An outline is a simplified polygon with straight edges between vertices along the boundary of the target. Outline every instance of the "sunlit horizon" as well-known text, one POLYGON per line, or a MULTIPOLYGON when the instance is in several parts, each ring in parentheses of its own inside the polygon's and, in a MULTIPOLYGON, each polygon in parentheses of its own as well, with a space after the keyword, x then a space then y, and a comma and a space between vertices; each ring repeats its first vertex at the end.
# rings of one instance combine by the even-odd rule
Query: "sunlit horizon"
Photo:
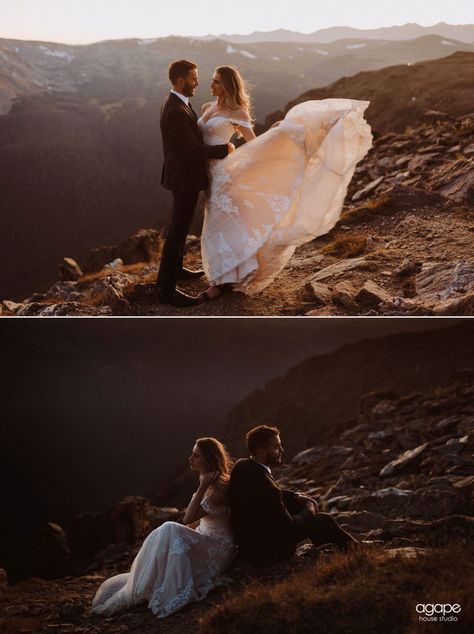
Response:
POLYGON ((290 3, 279 0, 262 0, 257 4, 251 0, 241 0, 235 12, 222 11, 222 0, 208 0, 205 9, 185 0, 178 5, 171 3, 167 6, 151 0, 92 0, 16 0, 0 0, 0 38, 77 45, 85 45, 110 40, 139 39, 159 39, 171 36, 190 38, 211 35, 217 38, 224 35, 247 35, 256 31, 266 33, 281 29, 307 34, 333 27, 347 27, 370 30, 414 23, 429 28, 443 22, 450 25, 463 25, 474 23, 474 13, 470 0, 434 1, 428 4, 425 0, 401 0, 396 4, 376 3, 372 0, 361 0, 355 5, 349 0, 335 0, 325 8, 323 15, 311 0, 294 0, 290 3))

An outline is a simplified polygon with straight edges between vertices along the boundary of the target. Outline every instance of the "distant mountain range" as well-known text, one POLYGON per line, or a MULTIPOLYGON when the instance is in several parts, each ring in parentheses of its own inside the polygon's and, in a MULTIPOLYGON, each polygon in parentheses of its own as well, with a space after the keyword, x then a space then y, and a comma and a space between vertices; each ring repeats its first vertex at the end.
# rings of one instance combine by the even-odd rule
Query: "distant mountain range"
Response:
POLYGON ((459 40, 463 42, 474 42, 474 25, 452 25, 441 22, 434 25, 425 27, 415 23, 409 23, 399 26, 386 27, 374 29, 358 29, 350 27, 333 27, 318 30, 312 33, 306 34, 285 29, 280 29, 268 32, 256 32, 246 35, 226 34, 216 35, 207 35, 200 39, 219 39, 239 44, 261 42, 300 42, 329 43, 348 38, 361 39, 408 40, 428 35, 438 35, 459 40))
POLYGON ((167 70, 169 63, 178 57, 194 59, 199 64, 201 85, 194 101, 198 107, 210 98, 209 86, 214 67, 224 64, 236 65, 250 85, 254 101, 256 118, 260 119, 283 103, 285 96, 296 95, 311 88, 324 86, 342 77, 364 70, 373 70, 393 65, 443 57, 455 51, 474 51, 474 44, 437 35, 426 35, 409 41, 393 41, 386 39, 360 39, 348 38, 319 45, 306 42, 264 42, 233 45, 223 40, 203 40, 192 38, 170 37, 153 40, 117 40, 82 46, 0 39, 0 113, 7 113, 15 99, 35 95, 63 96, 68 95, 76 100, 96 103, 107 110, 107 115, 124 99, 148 100, 155 98, 161 100, 169 89, 167 70))

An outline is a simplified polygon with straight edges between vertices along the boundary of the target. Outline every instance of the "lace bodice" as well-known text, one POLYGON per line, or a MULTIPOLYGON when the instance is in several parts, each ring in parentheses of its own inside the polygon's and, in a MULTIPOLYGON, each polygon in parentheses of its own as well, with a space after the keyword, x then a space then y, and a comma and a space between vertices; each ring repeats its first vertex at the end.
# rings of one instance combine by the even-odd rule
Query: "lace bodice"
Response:
POLYGON ((199 525, 196 530, 201 533, 215 538, 232 540, 233 538, 230 526, 229 506, 217 506, 212 504, 209 500, 209 494, 203 498, 200 506, 204 513, 207 513, 201 519, 199 525))
POLYGON ((234 125, 250 128, 252 127, 250 122, 236 118, 231 118, 221 115, 215 115, 204 121, 202 117, 198 120, 198 124, 202 133, 204 143, 210 145, 215 145, 227 143, 236 131, 234 125))

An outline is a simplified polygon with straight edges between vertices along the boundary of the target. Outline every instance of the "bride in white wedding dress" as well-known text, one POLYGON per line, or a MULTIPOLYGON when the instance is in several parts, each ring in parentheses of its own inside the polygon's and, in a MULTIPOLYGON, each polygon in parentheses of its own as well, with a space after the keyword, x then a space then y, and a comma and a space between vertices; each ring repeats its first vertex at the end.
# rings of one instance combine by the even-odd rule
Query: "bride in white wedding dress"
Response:
POLYGON ((192 470, 199 473, 200 485, 191 500, 184 517, 184 525, 173 522, 167 522, 151 532, 145 540, 128 573, 116 575, 105 581, 98 590, 92 603, 92 613, 109 615, 123 609, 145 602, 157 617, 164 618, 180 609, 188 603, 204 599, 210 591, 222 583, 222 572, 229 566, 236 552, 229 521, 229 510, 227 492, 231 460, 224 446, 215 438, 203 438, 197 440, 189 460, 192 470))
POLYGON ((347 99, 330 99, 304 102, 293 107, 279 124, 258 137, 254 136, 250 116, 250 101, 240 74, 232 67, 218 67, 214 73, 211 89, 217 100, 203 106, 203 113, 198 122, 206 145, 227 143, 236 130, 247 142, 223 160, 209 162, 210 186, 206 194, 205 216, 201 241, 203 266, 211 287, 201 295, 203 299, 212 299, 220 294, 225 286, 250 294, 263 290, 285 266, 298 246, 328 232, 339 219, 347 189, 357 164, 366 154, 372 145, 371 131, 363 116, 370 102, 347 99))

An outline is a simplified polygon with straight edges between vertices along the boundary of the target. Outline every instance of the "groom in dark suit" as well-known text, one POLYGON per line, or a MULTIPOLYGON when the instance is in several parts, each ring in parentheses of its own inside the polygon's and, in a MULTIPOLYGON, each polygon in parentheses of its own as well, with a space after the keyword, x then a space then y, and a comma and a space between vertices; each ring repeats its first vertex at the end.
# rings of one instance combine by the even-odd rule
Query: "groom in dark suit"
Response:
POLYGON ((183 267, 184 248, 200 190, 208 188, 207 159, 224 159, 227 154, 235 149, 231 143, 219 145, 205 145, 197 122, 197 117, 189 101, 198 85, 198 71, 195 63, 187 60, 179 60, 172 63, 169 69, 169 76, 172 86, 170 94, 162 107, 160 122, 162 136, 164 160, 161 183, 167 189, 171 190, 173 197, 172 219, 164 246, 156 286, 157 295, 161 302, 181 306, 189 306, 198 302, 197 298, 188 295, 176 289, 177 279, 191 279, 203 275, 204 271, 191 271, 183 267))
POLYGON ((354 545, 358 544, 357 540, 339 526, 331 515, 319 512, 315 501, 309 497, 287 490, 281 490, 271 474, 271 467, 280 465, 283 452, 278 428, 263 425, 254 428, 247 433, 246 439, 251 458, 238 460, 232 471, 229 485, 231 524, 235 539, 239 549, 239 555, 244 561, 257 565, 265 565, 272 564, 292 556, 300 540, 310 538, 316 546, 332 542, 344 551, 354 545))

